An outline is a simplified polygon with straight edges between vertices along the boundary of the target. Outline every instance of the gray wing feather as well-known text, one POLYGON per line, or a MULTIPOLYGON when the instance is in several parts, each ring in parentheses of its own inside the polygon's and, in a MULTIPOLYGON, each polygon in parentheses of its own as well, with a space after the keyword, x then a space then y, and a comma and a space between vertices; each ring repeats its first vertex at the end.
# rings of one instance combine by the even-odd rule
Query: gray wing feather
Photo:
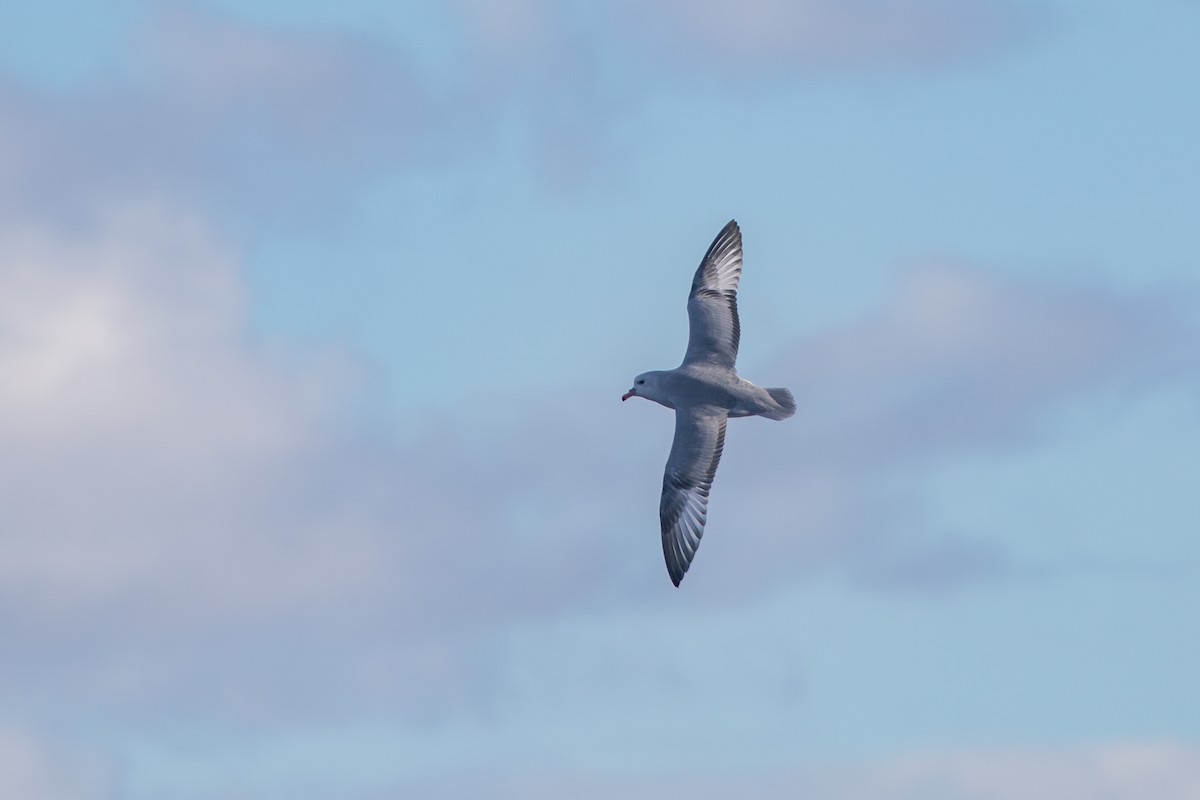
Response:
POLYGON ((742 242, 740 230, 736 222, 732 219, 720 232, 710 246, 695 275, 688 301, 690 330, 689 341, 683 364, 707 362, 733 368, 736 360, 740 339, 740 325, 737 308, 736 296, 742 269, 742 242))
POLYGON ((674 439, 664 476, 660 510, 663 552, 672 582, 678 587, 699 546, 705 526, 709 493, 722 452, 727 420, 725 410, 688 408, 676 410, 676 427, 674 439))

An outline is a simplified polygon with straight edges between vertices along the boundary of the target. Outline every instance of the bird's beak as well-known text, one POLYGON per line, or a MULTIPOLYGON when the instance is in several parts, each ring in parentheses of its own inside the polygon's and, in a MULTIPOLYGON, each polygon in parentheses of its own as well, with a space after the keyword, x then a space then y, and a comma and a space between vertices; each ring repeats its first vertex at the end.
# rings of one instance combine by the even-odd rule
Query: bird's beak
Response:
POLYGON ((628 399, 631 397, 636 396, 636 389, 632 388, 622 395, 622 402, 628 399))

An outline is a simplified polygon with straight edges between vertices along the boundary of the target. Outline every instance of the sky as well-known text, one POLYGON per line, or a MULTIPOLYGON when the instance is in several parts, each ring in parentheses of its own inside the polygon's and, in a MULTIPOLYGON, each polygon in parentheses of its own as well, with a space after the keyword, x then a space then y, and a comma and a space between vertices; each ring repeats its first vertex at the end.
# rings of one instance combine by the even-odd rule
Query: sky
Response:
POLYGON ((1200 48, 1200 5, 1190 0, 561 0, 116 2, 0 5, 0 776, 14 800, 169 800, 746 797, 827 800, 1179 800, 1200 796, 1200 530, 1200 48), (686 344, 686 290, 705 247, 731 217, 744 231, 741 375, 796 394, 795 418, 731 422, 701 550, 679 590, 663 568, 656 508, 673 427, 665 408, 619 398, 638 372, 675 366, 686 344))

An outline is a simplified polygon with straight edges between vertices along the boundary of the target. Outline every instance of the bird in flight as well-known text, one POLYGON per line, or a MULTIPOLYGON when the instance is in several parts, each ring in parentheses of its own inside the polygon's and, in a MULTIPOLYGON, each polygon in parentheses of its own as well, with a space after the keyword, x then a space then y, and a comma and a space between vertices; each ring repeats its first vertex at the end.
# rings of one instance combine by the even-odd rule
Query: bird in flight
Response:
POLYGON ((741 231, 733 219, 715 237, 696 272, 688 299, 690 331, 687 349, 681 365, 675 369, 645 372, 637 376, 622 400, 638 396, 675 410, 675 435, 664 473, 660 510, 662 544, 668 572, 675 587, 679 585, 695 556, 705 527, 709 493, 722 452, 727 422, 729 417, 762 416, 778 421, 794 415, 796 406, 791 392, 785 388, 761 388, 739 377, 734 366, 741 336, 736 298, 743 262, 741 231))

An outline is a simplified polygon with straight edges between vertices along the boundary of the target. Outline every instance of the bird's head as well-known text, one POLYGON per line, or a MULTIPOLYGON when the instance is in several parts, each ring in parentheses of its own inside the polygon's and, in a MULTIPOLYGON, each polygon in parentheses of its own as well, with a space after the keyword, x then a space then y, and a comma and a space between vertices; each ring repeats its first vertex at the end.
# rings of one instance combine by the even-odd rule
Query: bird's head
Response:
POLYGON ((623 401, 633 397, 641 397, 671 407, 665 400, 660 372, 648 372, 638 375, 634 380, 633 385, 622 397, 623 401))

